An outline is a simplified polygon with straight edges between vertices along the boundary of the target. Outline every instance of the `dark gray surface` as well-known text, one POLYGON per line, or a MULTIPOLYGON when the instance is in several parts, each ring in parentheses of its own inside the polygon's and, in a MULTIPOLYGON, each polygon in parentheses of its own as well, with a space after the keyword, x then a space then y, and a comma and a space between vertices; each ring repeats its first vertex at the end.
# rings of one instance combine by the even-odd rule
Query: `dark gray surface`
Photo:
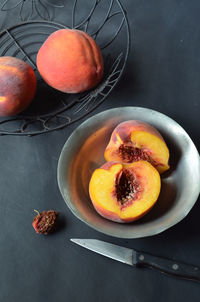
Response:
MULTIPOLYGON (((198 201, 190 213, 182 222, 165 232, 157 236, 134 240, 122 240, 101 234, 91 229, 73 216, 66 206, 59 192, 56 179, 57 162, 62 147, 71 132, 79 123, 60 131, 37 137, 0 137, 0 270, 0 300, 7 302, 20 301, 28 302, 36 301, 40 302, 47 301, 105 301, 144 302, 199 301, 200 291, 200 285, 187 281, 182 281, 148 270, 135 270, 130 267, 105 258, 85 250, 71 243, 68 239, 75 237, 100 239, 129 247, 135 248, 200 266, 199 216, 200 212, 198 201), (59 211, 61 220, 60 231, 50 236, 40 236, 35 233, 31 225, 35 213, 33 209, 42 210, 52 208, 59 211)), ((199 131, 200 91, 199 87, 200 79, 199 38, 200 30, 199 15, 200 3, 196 0, 165 1, 155 0, 121 1, 128 13, 131 31, 132 44, 128 64, 123 78, 104 104, 97 109, 95 113, 110 108, 130 105, 151 108, 170 116, 184 127, 200 150, 199 131)), ((11 23, 14 19, 6 19, 6 13, 0 12, 0 26, 11 23)), ((64 12, 58 12, 58 20, 62 19, 64 12)))

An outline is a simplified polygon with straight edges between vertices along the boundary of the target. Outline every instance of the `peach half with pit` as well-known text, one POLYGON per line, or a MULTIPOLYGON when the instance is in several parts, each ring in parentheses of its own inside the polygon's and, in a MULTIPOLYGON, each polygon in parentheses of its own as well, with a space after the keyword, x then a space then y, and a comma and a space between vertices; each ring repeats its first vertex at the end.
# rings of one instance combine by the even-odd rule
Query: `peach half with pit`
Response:
POLYGON ((160 175, 158 172, 149 162, 140 160, 132 163, 128 163, 108 162, 93 172, 89 186, 89 192, 91 200, 97 212, 103 217, 116 222, 125 223, 131 222, 145 215, 153 206, 156 202, 160 194, 161 182, 160 175))
POLYGON ((105 150, 104 156, 107 161, 117 161, 123 163, 129 163, 140 160, 144 160, 150 163, 157 169, 159 173, 162 173, 169 169, 169 151, 167 146, 163 138, 159 132, 155 128, 148 124, 142 121, 134 120, 130 120, 121 123, 115 128, 111 135, 110 140, 105 150))

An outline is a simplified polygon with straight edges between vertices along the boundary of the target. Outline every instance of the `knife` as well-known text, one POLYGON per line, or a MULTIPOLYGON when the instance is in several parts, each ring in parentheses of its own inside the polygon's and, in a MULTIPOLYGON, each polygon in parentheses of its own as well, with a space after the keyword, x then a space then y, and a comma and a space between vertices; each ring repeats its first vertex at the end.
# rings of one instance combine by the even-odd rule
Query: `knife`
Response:
POLYGON ((137 251, 133 249, 128 248, 116 245, 106 242, 98 240, 92 239, 69 239, 73 242, 83 247, 100 254, 104 256, 108 257, 126 264, 137 267, 145 267, 158 270, 162 273, 189 280, 193 281, 200 282, 200 269, 199 267, 172 260, 160 257, 155 256, 147 253, 137 251))

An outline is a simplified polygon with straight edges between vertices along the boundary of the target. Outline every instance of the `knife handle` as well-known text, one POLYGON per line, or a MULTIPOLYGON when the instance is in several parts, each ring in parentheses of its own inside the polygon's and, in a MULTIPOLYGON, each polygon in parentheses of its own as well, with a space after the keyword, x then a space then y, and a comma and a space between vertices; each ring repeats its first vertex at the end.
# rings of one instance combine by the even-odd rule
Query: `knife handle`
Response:
POLYGON ((158 270, 159 271, 166 274, 175 276, 184 279, 200 282, 200 268, 195 266, 186 264, 179 262, 151 255, 146 253, 140 252, 135 251, 135 253, 133 256, 133 264, 135 264, 137 268, 138 267, 146 267, 158 270))

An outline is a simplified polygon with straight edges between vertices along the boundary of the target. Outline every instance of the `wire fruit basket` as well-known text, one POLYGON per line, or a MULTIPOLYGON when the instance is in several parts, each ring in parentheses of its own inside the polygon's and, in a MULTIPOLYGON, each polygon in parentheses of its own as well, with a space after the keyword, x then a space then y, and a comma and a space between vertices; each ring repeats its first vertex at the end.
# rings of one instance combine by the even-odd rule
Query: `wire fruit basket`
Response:
POLYGON ((61 129, 81 119, 98 107, 107 97, 118 82, 124 70, 126 64, 129 51, 130 37, 127 16, 121 4, 118 0, 99 0, 91 1, 90 6, 85 6, 83 10, 79 0, 74 1, 68 1, 68 9, 66 9, 66 25, 47 20, 32 20, 15 25, 3 30, 0 34, 0 56, 13 56, 22 59, 32 66, 36 74, 37 80, 37 92, 34 100, 27 110, 13 117, 0 117, 0 135, 26 135, 31 136, 61 129), (103 54, 105 69, 103 78, 99 85, 93 89, 79 94, 70 94, 62 93, 52 88, 45 83, 37 71, 36 58, 39 49, 48 36, 55 31, 64 28, 70 28, 82 30, 88 33, 98 44, 103 54))

